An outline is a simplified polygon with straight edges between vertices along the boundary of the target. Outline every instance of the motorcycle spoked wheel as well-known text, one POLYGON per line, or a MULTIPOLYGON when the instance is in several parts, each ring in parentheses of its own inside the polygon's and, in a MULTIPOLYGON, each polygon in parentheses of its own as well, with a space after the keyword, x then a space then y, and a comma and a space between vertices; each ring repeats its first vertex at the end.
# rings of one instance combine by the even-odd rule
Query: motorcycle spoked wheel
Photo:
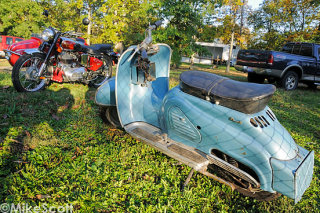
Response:
MULTIPOLYGON (((208 167, 209 169, 225 180, 235 185, 237 189, 234 189, 245 196, 253 198, 260 201, 271 201, 277 199, 281 194, 277 192, 276 193, 272 193, 267 191, 261 190, 260 188, 256 188, 252 186, 252 184, 234 175, 228 171, 225 170, 211 163, 208 167)), ((239 163, 234 159, 224 154, 223 155, 223 159, 234 166, 238 168, 239 168, 239 163)))
POLYGON ((108 123, 112 125, 113 127, 121 129, 122 127, 119 118, 116 106, 102 106, 104 107, 100 107, 100 116, 103 121, 108 124, 108 123))
POLYGON ((43 79, 40 79, 35 76, 38 73, 39 69, 44 62, 45 58, 45 54, 37 53, 33 53, 35 54, 26 54, 20 57, 16 63, 14 64, 12 72, 12 82, 14 86, 15 89, 19 92, 35 92, 44 89, 47 84, 47 80, 43 79))
POLYGON ((103 65, 99 70, 95 71, 100 73, 92 79, 89 84, 89 86, 91 86, 95 88, 97 88, 100 86, 112 76, 112 69, 113 71, 112 65, 113 65, 112 61, 110 57, 103 57, 103 65))

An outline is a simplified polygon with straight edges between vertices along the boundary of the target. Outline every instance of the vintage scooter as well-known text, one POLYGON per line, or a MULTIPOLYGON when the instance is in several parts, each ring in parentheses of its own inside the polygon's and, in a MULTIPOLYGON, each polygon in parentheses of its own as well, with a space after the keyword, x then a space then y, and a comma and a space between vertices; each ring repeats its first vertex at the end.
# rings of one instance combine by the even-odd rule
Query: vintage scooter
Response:
POLYGON ((275 87, 271 85, 240 82, 206 72, 196 71, 185 71, 180 76, 180 84, 169 91, 169 76, 171 49, 167 44, 152 44, 151 31, 162 23, 157 22, 146 30, 146 38, 142 43, 124 52, 119 61, 115 78, 110 79, 98 88, 96 95, 96 102, 101 108, 102 118, 117 127, 121 127, 132 136, 150 145, 156 149, 192 168, 185 184, 189 181, 194 170, 225 184, 245 195, 261 200, 269 201, 278 197, 280 193, 298 202, 309 186, 312 179, 314 162, 314 151, 310 152, 297 145, 291 136, 279 122, 267 103, 275 91, 275 87))

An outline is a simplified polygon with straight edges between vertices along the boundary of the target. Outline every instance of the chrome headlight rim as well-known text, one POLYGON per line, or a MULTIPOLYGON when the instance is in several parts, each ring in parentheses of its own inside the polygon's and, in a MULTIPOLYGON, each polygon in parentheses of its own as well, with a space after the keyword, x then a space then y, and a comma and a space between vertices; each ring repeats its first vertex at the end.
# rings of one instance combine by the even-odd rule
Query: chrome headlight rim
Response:
POLYGON ((41 33, 41 37, 43 40, 48 42, 49 40, 53 39, 54 35, 55 34, 53 30, 49 28, 47 28, 41 33))

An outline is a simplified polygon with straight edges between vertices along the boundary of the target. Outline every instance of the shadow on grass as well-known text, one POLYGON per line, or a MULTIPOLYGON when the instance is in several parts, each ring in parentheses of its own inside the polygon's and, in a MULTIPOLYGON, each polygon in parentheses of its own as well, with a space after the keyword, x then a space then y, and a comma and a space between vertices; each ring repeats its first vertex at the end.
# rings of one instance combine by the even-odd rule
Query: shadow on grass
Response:
POLYGON ((18 93, 12 86, 6 87, 0 93, 0 115, 1 119, 0 142, 0 203, 5 201, 9 195, 6 189, 10 189, 10 184, 12 180, 12 175, 19 173, 24 166, 28 163, 24 153, 31 151, 41 146, 53 146, 59 143, 54 133, 65 128, 67 123, 64 119, 72 119, 71 112, 71 108, 74 103, 74 99, 69 89, 63 88, 56 91, 49 90, 33 93, 18 93))

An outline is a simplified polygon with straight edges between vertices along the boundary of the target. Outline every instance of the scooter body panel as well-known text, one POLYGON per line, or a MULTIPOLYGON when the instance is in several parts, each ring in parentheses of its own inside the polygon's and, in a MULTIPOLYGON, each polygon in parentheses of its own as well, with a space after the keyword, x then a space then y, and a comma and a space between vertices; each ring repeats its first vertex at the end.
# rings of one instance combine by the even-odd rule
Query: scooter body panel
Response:
POLYGON ((211 156, 213 150, 218 150, 237 160, 250 168, 257 174, 262 189, 266 191, 273 192, 277 191, 281 193, 286 193, 287 196, 296 200, 300 198, 302 189, 298 189, 297 185, 306 185, 310 184, 312 173, 312 167, 313 157, 308 157, 307 163, 302 165, 302 160, 307 158, 309 152, 301 147, 297 146, 291 136, 277 120, 269 107, 255 114, 245 114, 210 102, 185 93, 181 91, 179 85, 168 92, 164 99, 161 111, 161 128, 167 131, 168 137, 187 145, 195 148, 211 156), (305 168, 309 167, 308 174, 309 179, 306 184, 302 179, 299 184, 298 177, 301 173, 294 175, 294 171, 301 166, 305 168), (269 122, 265 125, 256 127, 250 123, 250 119, 259 117, 269 122), (282 186, 281 181, 288 180, 289 176, 289 187, 285 188, 282 186), (201 142, 191 131, 192 129, 197 131, 201 138, 201 142), (276 169, 282 167, 287 167, 286 172, 281 172, 276 169), (270 163, 271 159, 278 167, 276 168, 270 163), (272 114, 276 120, 272 120, 268 113, 272 114), (292 174, 288 176, 288 171, 292 174), (276 184, 273 183, 277 180, 276 184))
POLYGON ((159 114, 163 98, 167 93, 169 89, 169 70, 171 54, 171 50, 169 46, 164 44, 158 44, 159 52, 149 57, 149 59, 155 66, 155 74, 156 80, 152 81, 144 81, 144 77, 141 73, 137 72, 136 61, 136 57, 135 55, 131 61, 128 60, 133 52, 132 48, 123 53, 118 64, 116 79, 116 99, 119 118, 122 125, 122 127, 130 123, 139 121, 148 123, 159 128, 159 114))

